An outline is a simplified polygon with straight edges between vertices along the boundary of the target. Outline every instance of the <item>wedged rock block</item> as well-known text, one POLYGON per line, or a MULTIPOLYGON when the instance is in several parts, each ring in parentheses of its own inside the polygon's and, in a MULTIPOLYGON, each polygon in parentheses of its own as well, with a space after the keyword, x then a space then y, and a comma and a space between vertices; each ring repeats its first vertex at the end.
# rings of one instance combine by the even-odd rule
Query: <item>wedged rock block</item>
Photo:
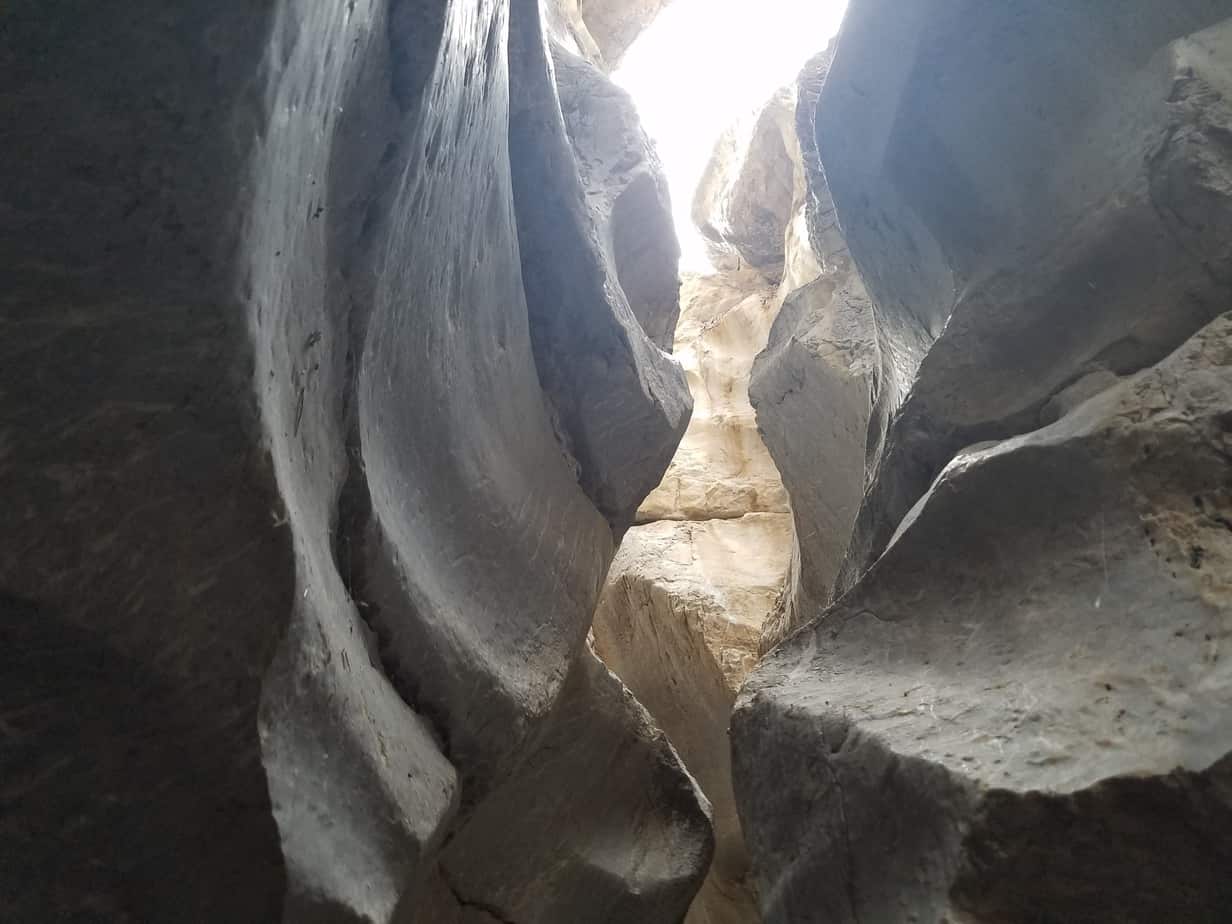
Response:
MULTIPOLYGON (((17 757, 3 768, 23 794, 12 851, 44 857, 46 835, 77 839, 59 865, 36 877, 0 862, 0 917, 25 920, 99 913, 136 920, 389 921, 428 899, 438 849, 493 788, 506 784, 538 744, 579 661, 621 518, 660 476, 689 408, 681 373, 650 340, 615 287, 614 255, 592 239, 586 257, 602 269, 584 299, 609 370, 594 368, 595 380, 632 382, 645 393, 621 407, 589 405, 596 431, 612 428, 648 452, 645 472, 629 457, 608 470, 580 479, 539 361, 545 315, 528 309, 523 256, 549 248, 537 234, 576 234, 581 185, 576 169, 552 177, 543 193, 563 208, 557 220, 523 221, 516 191, 538 149, 511 147, 510 92, 522 109, 549 100, 563 126, 536 4, 439 0, 371 0, 337 5, 288 0, 233 5, 104 1, 70 13, 25 2, 3 12, 0 171, 0 251, 7 281, 0 305, 0 493, 14 513, 0 540, 0 598, 12 638, 31 640, 13 672, 39 709, 15 726, 17 757), (35 683, 47 671, 89 662, 76 689, 35 683), (71 755, 79 736, 96 744, 89 773, 71 755), (133 849, 112 876, 95 861, 133 849), (511 91, 509 49, 520 56, 511 91)), ((647 790, 644 818, 674 818, 686 800, 647 790)), ((604 725, 621 742, 645 727, 635 710, 604 725)), ((626 828, 613 861, 626 867, 639 848, 626 828)), ((673 309, 674 287, 665 287, 645 322, 673 309)), ((709 828, 688 827, 693 853, 704 853, 709 828)), ((608 234, 617 222, 603 212, 581 217, 608 234)))
POLYGON ((758 667, 743 691, 733 721, 733 772, 743 825, 759 875, 767 922, 1139 922, 1224 920, 1232 895, 1232 663, 1224 651, 1232 632, 1232 316, 1225 313, 1157 365, 1102 391, 1043 429, 958 454, 907 517, 886 551, 858 584, 816 622, 789 638, 758 667))
POLYGON ((996 3, 942 0, 904 6, 884 0, 855 0, 848 12, 818 107, 817 142, 842 230, 874 304, 879 355, 878 400, 894 418, 884 444, 870 438, 870 463, 877 469, 836 588, 843 591, 877 558, 907 511, 953 454, 967 445, 1032 429, 1051 396, 1095 370, 1127 375, 1156 362, 1228 305, 1232 274, 1225 244, 1232 215, 1232 158, 1226 62, 1232 49, 1232 4, 1221 0, 1186 0, 1165 4, 1142 0, 1099 9, 1078 4, 996 3))
MULTIPOLYGON (((462 906, 486 910, 501 921, 565 924, 582 921, 598 924, 679 924, 707 872, 713 850, 709 804, 650 714, 595 656, 587 652, 577 661, 549 723, 512 776, 496 788, 455 835, 440 859, 441 876, 462 906)), ((435 924, 436 918, 427 914, 416 920, 435 924)))
POLYGON ((689 522, 667 520, 636 526, 625 535, 595 616, 593 631, 596 653, 621 677, 668 735, 714 807, 715 856, 706 881, 690 909, 688 924, 744 924, 758 919, 746 851, 732 793, 727 725, 738 688, 754 665, 762 625, 783 586, 791 537, 790 518, 784 513, 749 513, 742 517, 689 522))
POLYGON ((847 540, 863 497, 867 438, 875 401, 876 354, 871 307, 856 275, 845 265, 830 265, 828 273, 788 295, 770 332, 769 343, 754 364, 748 392, 756 411, 758 428, 787 489, 794 523, 794 538, 788 586, 763 628, 759 648, 764 654, 796 628, 817 616, 829 601, 829 593, 847 549, 847 540))

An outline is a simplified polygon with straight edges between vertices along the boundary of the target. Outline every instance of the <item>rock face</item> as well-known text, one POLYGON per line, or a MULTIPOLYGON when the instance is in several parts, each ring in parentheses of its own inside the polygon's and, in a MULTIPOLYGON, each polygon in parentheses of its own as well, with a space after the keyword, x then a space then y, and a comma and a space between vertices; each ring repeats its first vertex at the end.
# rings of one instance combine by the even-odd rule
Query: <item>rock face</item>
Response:
POLYGON ((785 229, 790 222, 796 204, 795 165, 800 161, 795 133, 796 94, 793 88, 783 88, 759 111, 737 121, 717 140, 715 149, 695 193, 691 210, 694 222, 706 238, 713 262, 722 269, 748 265, 777 281, 782 275, 785 256, 785 229))
POLYGON ((1232 314, 1210 324, 1163 363, 1093 397, 1047 428, 957 455, 910 514, 888 549, 862 581, 819 621, 771 654, 746 687, 734 726, 736 782, 752 850, 773 881, 763 888, 769 921, 1102 921, 1219 920, 1227 910, 1232 810, 1232 673, 1221 647, 1232 633, 1232 427, 1232 314))
POLYGON ((798 99, 794 122, 799 145, 794 221, 798 237, 811 243, 804 257, 792 260, 780 291, 787 293, 770 333, 768 345, 754 362, 748 392, 757 413, 757 424, 790 496, 795 536, 788 587, 762 630, 761 651, 768 651, 792 630, 817 615, 829 598, 864 491, 868 441, 877 430, 877 349, 872 308, 862 282, 851 261, 818 158, 815 123, 818 100, 833 53, 831 48, 808 62, 797 81, 798 99))
POLYGON ((1057 5, 858 1, 852 3, 815 111, 820 163, 854 267, 789 299, 751 386, 762 426, 791 496, 800 542, 798 627, 830 597, 824 586, 837 571, 831 606, 769 654, 746 682, 732 721, 734 790, 767 922, 1213 922, 1226 916, 1232 804, 1232 682, 1220 650, 1231 630, 1232 366, 1228 289, 1229 179, 1227 62, 1232 59, 1230 3, 1124 4, 1113 14, 1057 5), (855 435, 862 432, 868 483, 843 567, 836 554, 857 493, 832 506, 829 549, 809 562, 801 522, 828 497, 827 473, 856 471, 855 435), (832 445, 790 429, 808 414, 839 437, 832 445))
POLYGON ((1228 28, 1204 30, 1232 12, 1228 4, 1203 0, 1170 4, 1132 3, 1109 18, 1078 7, 1041 14, 1031 4, 926 3, 903 16, 894 3, 853 2, 818 110, 817 139, 843 231, 875 305, 882 399, 894 415, 840 580, 843 590, 879 555, 902 517, 955 452, 972 443, 1031 429, 1051 396, 1093 370, 1125 375, 1157 361, 1228 304, 1230 267, 1222 244, 1232 210, 1228 132, 1228 28), (1026 54, 1006 58, 997 36, 1021 23, 1026 54))
POLYGON ((0 373, 0 492, 14 513, 0 543, 0 589, 6 638, 4 788, 20 800, 0 847, 0 917, 21 921, 101 915, 109 920, 361 921, 574 920, 581 889, 638 920, 676 922, 707 869, 711 840, 704 801, 646 712, 586 652, 587 629, 620 531, 662 473, 689 416, 683 373, 659 348, 676 314, 675 277, 628 241, 667 233, 657 169, 627 110, 600 76, 571 58, 554 73, 537 2, 386 0, 335 5, 271 0, 242 5, 97 2, 72 14, 24 2, 3 13, 0 169, 0 257, 5 268, 0 373), (528 885, 511 864, 475 870, 453 846, 495 827, 557 873, 528 885), (544 751, 576 724, 587 724, 591 759, 619 755, 622 784, 599 785, 607 765, 557 764, 544 751), (560 785, 566 772, 595 774, 594 791, 560 785), (443 871, 459 904, 436 915, 443 871), (549 811, 576 819, 576 828, 543 829, 549 811))

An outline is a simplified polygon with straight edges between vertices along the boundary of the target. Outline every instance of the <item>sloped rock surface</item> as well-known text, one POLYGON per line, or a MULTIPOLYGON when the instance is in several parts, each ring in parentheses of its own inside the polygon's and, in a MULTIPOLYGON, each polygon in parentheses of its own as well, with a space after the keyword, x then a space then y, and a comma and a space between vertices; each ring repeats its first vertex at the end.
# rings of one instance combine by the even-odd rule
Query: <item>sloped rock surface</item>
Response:
POLYGON ((958 455, 904 522, 884 556, 837 606, 771 654, 746 685, 734 720, 735 778, 745 829, 762 875, 762 893, 769 921, 1216 921, 1227 911, 1232 674, 1221 650, 1232 629, 1231 485, 1232 317, 1224 314, 1161 364, 1091 398, 1047 428, 958 455))
POLYGON ((501 921, 565 924, 576 922, 675 924, 681 920, 709 867, 713 845, 708 803, 642 704, 589 652, 578 660, 547 728, 510 779, 495 789, 453 838, 441 858, 442 878, 467 906, 486 909, 501 921))
POLYGON ((904 13, 897 4, 869 0, 852 4, 822 94, 816 136, 841 225, 875 306, 882 400, 895 415, 839 581, 841 591, 876 559, 906 512, 946 462, 965 445, 1030 429, 1053 394, 1097 368, 1124 375, 1157 361, 1227 305, 1230 276, 1222 248, 1229 214, 1227 73, 1229 4, 1202 0, 1172 4, 1131 3, 1109 16, 1079 6, 1040 11, 1031 4, 926 3, 904 13), (1021 27, 1020 54, 1005 55, 1000 37, 1021 27))
MULTIPOLYGON (((101 2, 73 14, 25 2, 6 12, 0 56, 13 81, 0 94, 5 127, 0 243, 6 275, 0 371, 0 495, 14 503, 15 519, 0 541, 0 590, 17 639, 33 640, 12 674, 33 710, 4 745, 5 786, 23 797, 17 851, 56 831, 70 839, 80 805, 90 804, 78 842, 51 877, 0 864, 0 914, 20 920, 102 913, 115 920, 389 921, 416 912, 436 893, 432 873, 441 845, 517 775, 543 739, 579 660, 619 525, 660 476, 689 411, 681 375, 642 329, 674 308, 674 287, 647 290, 638 317, 617 289, 614 207, 589 213, 579 203, 601 185, 615 200, 629 184, 578 176, 535 3, 377 0, 333 6, 274 0, 240 6, 101 2), (625 388, 618 403, 578 398, 595 432, 616 431, 643 454, 594 460, 576 452, 587 436, 559 412, 560 383, 543 372, 555 324, 525 261, 583 233, 589 284, 567 308, 586 311, 594 381, 625 388), (560 169, 539 191, 558 207, 556 223, 527 211, 524 186, 553 149, 560 169), (36 685, 45 671, 98 660, 76 689, 36 685), (546 129, 531 145, 516 132, 527 111, 546 129), (96 744, 91 770, 72 757, 79 736, 96 744), (139 785, 144 822, 130 818, 139 785)), ((640 825, 613 801, 602 832, 612 869, 607 892, 636 902, 640 834, 680 816, 674 902, 704 870, 709 828, 679 766, 660 755, 667 781, 639 777, 640 825)), ((601 726, 635 753, 661 752, 632 704, 601 726)), ((569 840, 527 824, 522 835, 569 840)), ((653 212, 651 199, 622 233, 653 212)), ((576 149, 606 152, 601 137, 576 149)))
POLYGON ((624 54, 638 36, 670 2, 670 0, 564 0, 576 3, 600 51, 602 63, 610 70, 616 67, 624 54))

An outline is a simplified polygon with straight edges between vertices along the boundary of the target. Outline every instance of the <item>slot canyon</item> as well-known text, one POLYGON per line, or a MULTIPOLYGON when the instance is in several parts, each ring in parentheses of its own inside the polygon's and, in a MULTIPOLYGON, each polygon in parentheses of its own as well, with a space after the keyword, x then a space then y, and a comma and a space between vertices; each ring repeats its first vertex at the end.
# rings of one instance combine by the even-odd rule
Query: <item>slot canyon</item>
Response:
POLYGON ((1232 924, 1232 633, 1232 0, 6 0, 0 9, 0 922, 30 924, 1232 924))

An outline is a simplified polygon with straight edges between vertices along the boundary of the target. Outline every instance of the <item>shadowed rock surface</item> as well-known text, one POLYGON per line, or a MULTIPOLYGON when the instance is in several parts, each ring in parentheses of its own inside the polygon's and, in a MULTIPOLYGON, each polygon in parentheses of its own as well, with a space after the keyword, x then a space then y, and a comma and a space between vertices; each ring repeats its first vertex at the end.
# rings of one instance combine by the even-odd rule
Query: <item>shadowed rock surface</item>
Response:
POLYGON ((745 686, 733 725, 734 773, 747 837, 762 874, 763 906, 769 921, 1217 921, 1229 901, 1227 825, 1232 819, 1232 670, 1222 648, 1232 633, 1232 482, 1232 429, 1232 317, 1225 314, 1162 363, 1092 398, 1049 427, 957 456, 904 522, 885 555, 838 604, 771 654, 745 686))
MULTIPOLYGON (((4 789, 21 803, 4 818, 0 915, 8 919, 384 921, 427 913, 438 854, 473 819, 496 813, 532 856, 602 839, 612 904, 647 902, 655 882, 665 923, 705 875, 711 837, 703 802, 660 732, 614 680, 567 695, 566 680, 590 663, 584 639, 621 524, 661 476, 689 413, 682 374, 643 330, 669 330, 676 310, 676 278, 612 242, 668 227, 661 199, 644 195, 621 215, 620 196, 656 174, 626 104, 619 129, 600 130, 618 109, 574 105, 593 133, 567 135, 536 3, 381 0, 334 5, 271 0, 238 6, 101 2, 75 11, 20 1, 2 12, 3 124, 0 248, 4 269, 0 379, 0 492, 15 514, 0 543, 5 635, 15 643, 5 676, 4 789), (592 799, 595 828, 543 831, 527 800, 499 802, 549 736, 563 704, 596 715, 593 744, 655 767, 592 799), (532 260, 555 242, 587 267, 558 309, 589 319, 568 380, 544 372, 560 342, 532 260), (647 166, 598 179, 574 167, 574 151, 617 163, 624 145, 647 166), (555 165, 532 212, 520 191, 551 156, 555 165), (618 284, 621 260, 638 276, 634 309, 618 284), (613 433, 637 453, 584 453, 613 433), (527 112, 543 130, 532 145, 517 132, 527 112), (588 429, 559 411, 563 389, 588 429), (670 848, 647 851, 648 830, 660 831, 670 848), (611 198, 588 211, 587 189, 611 198)), ((588 882, 582 866, 527 894, 526 921, 588 882)), ((501 868, 491 868, 484 888, 500 892, 501 868)))
MULTIPOLYGON (((734 788, 767 922, 1214 922, 1226 916, 1232 687, 1220 649, 1231 630, 1228 408, 1232 406, 1226 254, 1228 194, 1228 3, 1129 4, 1095 15, 1081 6, 939 2, 915 5, 853 1, 817 102, 815 129, 825 183, 854 263, 848 281, 790 296, 755 372, 751 393, 792 502, 804 562, 802 514, 827 496, 826 475, 856 469, 852 432, 864 431, 868 485, 830 607, 815 618, 801 606, 743 689, 732 725, 734 788), (849 422, 827 446, 790 428, 808 413, 810 420, 849 422), (864 303, 869 324, 854 323, 851 307, 864 303)), ((825 602, 843 524, 832 519, 830 553, 815 558, 797 585, 815 614, 825 602)))
POLYGON ((794 125, 799 142, 796 218, 816 272, 812 274, 789 273, 781 289, 788 291, 770 332, 766 349, 757 357, 750 376, 749 397, 757 412, 757 426, 787 489, 795 528, 789 584, 764 626, 759 650, 766 652, 796 628, 816 616, 828 601, 863 494, 869 446, 885 424, 878 421, 877 354, 872 308, 862 282, 851 261, 818 158, 815 125, 818 100, 833 53, 832 47, 808 62, 798 78, 794 125))
POLYGON ((956 450, 1032 428, 1049 397, 1094 370, 1126 374, 1156 362, 1227 305, 1232 281, 1225 244, 1232 208, 1232 161, 1228 145, 1229 27, 1213 25, 1232 13, 1232 5, 1214 0, 1123 4, 1112 14, 1077 5, 1040 8, 1031 3, 986 4, 939 0, 902 11, 897 4, 869 0, 852 5, 820 101, 816 138, 844 234, 875 306, 881 400, 894 417, 854 534, 837 589, 844 590, 874 561, 906 512, 956 450), (1019 31, 1022 54, 1005 55, 1006 35, 1019 31))

